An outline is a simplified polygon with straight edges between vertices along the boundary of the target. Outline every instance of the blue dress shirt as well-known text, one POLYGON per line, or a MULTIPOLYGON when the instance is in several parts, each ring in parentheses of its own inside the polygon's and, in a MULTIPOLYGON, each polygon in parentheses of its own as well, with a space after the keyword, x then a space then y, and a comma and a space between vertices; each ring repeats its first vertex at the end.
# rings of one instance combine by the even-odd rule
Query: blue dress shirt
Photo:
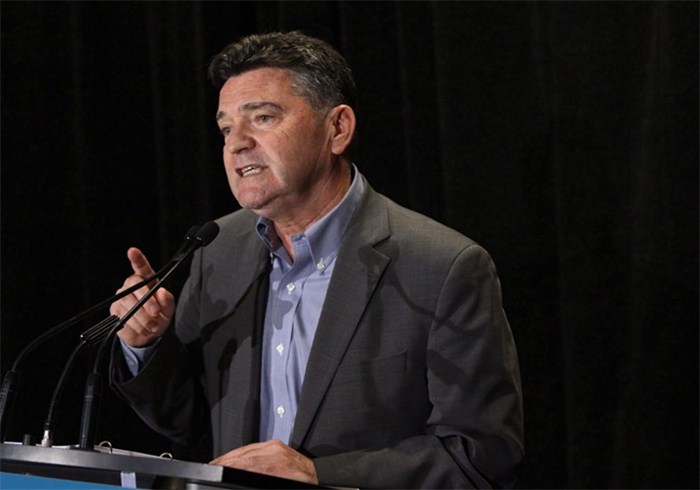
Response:
POLYGON ((275 232, 271 222, 264 218, 259 218, 256 231, 270 251, 272 264, 262 346, 260 441, 275 439, 288 443, 291 437, 306 366, 341 241, 364 190, 364 185, 355 168, 354 177, 348 192, 336 207, 306 230, 292 237, 295 258, 293 262, 275 232))

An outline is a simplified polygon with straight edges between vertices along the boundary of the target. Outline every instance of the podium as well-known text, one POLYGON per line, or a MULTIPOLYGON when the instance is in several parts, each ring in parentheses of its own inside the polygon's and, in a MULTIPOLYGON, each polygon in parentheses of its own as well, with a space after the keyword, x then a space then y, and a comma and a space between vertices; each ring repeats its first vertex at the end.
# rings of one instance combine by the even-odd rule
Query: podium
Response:
POLYGON ((16 475, 26 475, 102 485, 135 488, 199 490, 210 489, 312 489, 325 488, 314 485, 225 467, 144 455, 134 455, 116 451, 109 453, 68 448, 52 448, 6 443, 0 445, 0 472, 15 476, 11 481, 17 481, 16 475))

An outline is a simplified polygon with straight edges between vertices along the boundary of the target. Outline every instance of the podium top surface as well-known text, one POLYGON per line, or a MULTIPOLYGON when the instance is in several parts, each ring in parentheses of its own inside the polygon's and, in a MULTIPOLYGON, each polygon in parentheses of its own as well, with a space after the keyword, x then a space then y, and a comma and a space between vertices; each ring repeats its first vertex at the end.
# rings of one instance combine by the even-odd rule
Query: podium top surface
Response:
POLYGON ((171 477, 216 482, 223 481, 224 468, 219 466, 155 457, 150 457, 116 454, 107 454, 99 452, 68 448, 52 448, 4 443, 0 445, 0 457, 3 462, 8 461, 31 463, 41 465, 55 465, 139 473, 153 474, 171 477))
POLYGON ((329 488, 221 466, 163 458, 155 456, 127 454, 116 452, 108 453, 70 448, 47 447, 2 443, 0 447, 0 470, 5 471, 5 468, 19 465, 32 470, 27 472, 33 475, 42 475, 42 469, 51 468, 60 468, 85 470, 102 472, 133 473, 137 475, 151 475, 156 477, 175 478, 202 484, 207 488, 229 488, 308 489, 329 488))

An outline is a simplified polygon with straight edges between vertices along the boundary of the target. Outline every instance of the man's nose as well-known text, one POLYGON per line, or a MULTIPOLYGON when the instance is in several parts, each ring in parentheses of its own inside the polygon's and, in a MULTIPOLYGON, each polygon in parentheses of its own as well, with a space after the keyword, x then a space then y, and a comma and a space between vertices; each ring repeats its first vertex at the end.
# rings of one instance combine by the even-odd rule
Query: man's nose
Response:
POLYGON ((253 148, 255 145, 255 141, 245 124, 239 124, 232 128, 226 138, 225 143, 225 150, 231 154, 235 154, 253 148))

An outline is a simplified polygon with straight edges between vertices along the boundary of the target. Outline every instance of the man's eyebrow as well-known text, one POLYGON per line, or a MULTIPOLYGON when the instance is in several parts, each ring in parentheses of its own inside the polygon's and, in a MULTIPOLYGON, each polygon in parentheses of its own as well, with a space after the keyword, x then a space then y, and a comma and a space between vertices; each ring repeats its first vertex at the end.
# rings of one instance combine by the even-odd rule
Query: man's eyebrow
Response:
MULTIPOLYGON (((273 109, 279 112, 283 111, 282 107, 278 104, 273 102, 267 101, 257 101, 253 102, 249 102, 242 105, 239 110, 246 111, 250 111, 259 109, 264 108, 268 108, 273 109)), ((218 111, 216 115, 216 120, 218 121, 227 115, 224 111, 218 111)))
POLYGON ((245 104, 240 108, 243 110, 254 110, 262 108, 270 108, 274 109, 278 111, 282 111, 282 107, 278 104, 273 102, 267 101, 258 101, 256 102, 250 102, 245 104))

